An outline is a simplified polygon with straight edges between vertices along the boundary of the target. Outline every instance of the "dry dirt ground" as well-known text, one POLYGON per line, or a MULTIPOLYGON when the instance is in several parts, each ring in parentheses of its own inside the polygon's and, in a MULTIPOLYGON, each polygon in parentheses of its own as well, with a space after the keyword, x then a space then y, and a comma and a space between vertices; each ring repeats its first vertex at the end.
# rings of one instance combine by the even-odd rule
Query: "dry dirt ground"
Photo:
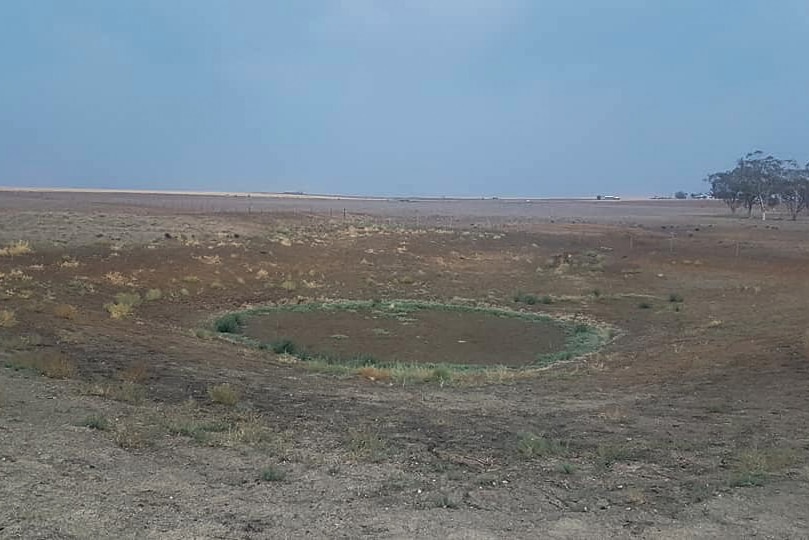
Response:
MULTIPOLYGON (((494 201, 423 203, 353 202, 343 215, 342 202, 218 202, 216 198, 4 193, 0 194, 0 247, 0 293, 0 538, 49 538, 808 538, 809 530, 809 367, 805 339, 809 323, 809 222, 761 221, 730 217, 716 203, 509 203, 494 201), (409 299, 497 306, 600 321, 615 328, 614 339, 600 351, 540 370, 494 369, 483 376, 414 380, 364 372, 335 374, 289 357, 225 342, 209 330, 213 316, 253 306, 330 300, 409 299), (517 291, 551 299, 551 303, 514 303, 517 291)), ((491 351, 492 364, 507 364, 508 346, 491 351)))

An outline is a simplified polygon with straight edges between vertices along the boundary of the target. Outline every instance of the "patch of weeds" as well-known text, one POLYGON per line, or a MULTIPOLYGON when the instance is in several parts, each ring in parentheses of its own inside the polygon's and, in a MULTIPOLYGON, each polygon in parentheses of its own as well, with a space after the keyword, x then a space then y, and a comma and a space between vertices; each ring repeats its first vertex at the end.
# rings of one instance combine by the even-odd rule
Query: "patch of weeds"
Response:
POLYGON ((443 385, 451 382, 453 378, 453 374, 450 368, 443 366, 438 366, 433 369, 430 374, 428 381, 436 382, 443 386, 443 385))
POLYGON ((277 354, 286 354, 295 355, 298 350, 294 342, 289 339, 284 338, 273 342, 270 345, 272 351, 277 354))
POLYGON ((5 310, 0 310, 0 328, 9 328, 13 327, 17 324, 17 320, 14 311, 3 309, 5 310))
POLYGON ((80 426, 95 430, 104 431, 109 428, 109 424, 107 420, 103 416, 95 415, 91 415, 86 418, 80 422, 80 426))
POLYGON ((231 313, 223 316, 216 320, 214 324, 215 330, 220 333, 234 334, 238 334, 242 332, 245 321, 244 316, 238 313, 231 313))
POLYGON ((668 298, 669 302, 674 303, 682 303, 684 300, 683 296, 678 293, 670 293, 668 298))
POLYGON ((517 451, 523 456, 530 459, 544 457, 556 456, 566 453, 566 448, 560 442, 546 437, 529 432, 518 434, 517 451))
POLYGON ((208 387, 208 395, 213 402, 228 406, 233 406, 237 404, 239 400, 239 395, 236 389, 226 382, 222 384, 215 385, 208 387))
POLYGON ((201 282, 201 280, 198 276, 194 275, 187 275, 182 278, 182 282, 189 284, 197 284, 201 282))
POLYGON ((266 482, 278 482, 282 481, 286 479, 287 474, 285 470, 277 466, 272 465, 267 467, 262 470, 260 476, 260 480, 266 482))
POLYGON ((161 290, 157 288, 147 290, 144 296, 144 301, 150 302, 159 300, 164 296, 161 290))
POLYGON ((529 305, 535 305, 539 300, 536 295, 532 294, 524 293, 521 291, 517 291, 513 296, 513 301, 516 303, 523 303, 529 305))
POLYGON ((797 462, 797 454, 795 450, 790 448, 773 448, 763 449, 753 448, 742 452, 737 456, 730 480, 731 487, 753 487, 763 485, 769 475, 782 471, 797 462))
POLYGON ((554 300, 552 296, 548 295, 544 295, 538 299, 541 304, 547 305, 550 305, 554 303, 554 300))
POLYGON ((209 442, 212 434, 225 432, 233 427, 227 422, 198 422, 191 420, 179 422, 170 423, 168 427, 168 432, 173 435, 185 436, 192 439, 201 444, 205 444, 209 442))
POLYGON ((591 295, 596 298, 600 298, 602 295, 600 289, 596 288, 591 291, 591 295))
POLYGON ((377 430, 373 430, 368 428, 349 430, 346 445, 349 451, 355 459, 364 459, 373 462, 379 462, 386 458, 387 452, 387 446, 377 430))
POLYGON ((383 328, 374 328, 370 331, 376 336, 386 336, 390 335, 390 331, 387 330, 383 328))
POLYGON ((638 304, 638 308, 641 309, 651 309, 652 307, 651 303, 650 303, 646 301, 643 301, 638 304))

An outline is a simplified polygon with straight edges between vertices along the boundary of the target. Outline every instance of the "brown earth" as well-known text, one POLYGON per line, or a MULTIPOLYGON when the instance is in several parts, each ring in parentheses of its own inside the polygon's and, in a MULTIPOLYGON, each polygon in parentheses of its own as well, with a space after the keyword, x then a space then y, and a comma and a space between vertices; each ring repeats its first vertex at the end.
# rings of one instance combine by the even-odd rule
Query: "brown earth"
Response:
POLYGON ((244 209, 246 201, 218 198, 6 193, 0 194, 0 245, 27 239, 34 252, 0 256, 0 439, 0 537, 17 538, 438 538, 809 538, 809 363, 807 359, 809 222, 731 218, 718 203, 511 203, 489 201, 425 203, 352 202, 345 215, 332 202, 266 201, 244 209), (507 369, 478 380, 407 383, 318 372, 284 357, 223 342, 198 329, 222 312, 259 305, 340 299, 405 298, 512 306, 517 291, 555 297, 552 305, 520 306, 526 310, 605 321, 619 329, 619 336, 599 353, 526 375, 507 369), (115 320, 107 310, 117 294, 136 292, 144 300, 127 316, 115 320))
POLYGON ((369 357, 383 362, 420 363, 441 363, 492 366, 525 366, 536 362, 541 355, 564 350, 566 337, 563 326, 554 323, 499 317, 484 313, 441 311, 417 311, 398 318, 365 310, 357 312, 274 312, 251 318, 243 334, 267 343, 288 339, 303 351, 313 355, 325 355, 347 360, 362 357, 369 357))

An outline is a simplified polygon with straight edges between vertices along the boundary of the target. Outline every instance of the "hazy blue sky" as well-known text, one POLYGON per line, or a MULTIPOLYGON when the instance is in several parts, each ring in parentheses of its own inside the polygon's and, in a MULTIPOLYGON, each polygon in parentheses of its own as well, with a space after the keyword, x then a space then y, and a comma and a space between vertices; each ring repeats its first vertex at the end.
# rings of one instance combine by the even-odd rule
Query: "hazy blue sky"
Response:
POLYGON ((735 158, 754 148, 805 161, 809 160, 809 5, 807 0, 80 0, 7 0, 0 2, 0 185, 243 190, 386 194, 564 196, 605 192, 640 195, 702 189, 704 173, 731 166, 735 158))

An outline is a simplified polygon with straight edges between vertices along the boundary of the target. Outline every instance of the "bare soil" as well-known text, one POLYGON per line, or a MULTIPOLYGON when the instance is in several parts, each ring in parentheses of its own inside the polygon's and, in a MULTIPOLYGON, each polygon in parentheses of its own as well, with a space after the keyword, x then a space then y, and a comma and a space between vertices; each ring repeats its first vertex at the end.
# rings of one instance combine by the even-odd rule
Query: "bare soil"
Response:
MULTIPOLYGON (((395 202, 277 200, 179 196, 2 192, 0 196, 0 245, 27 240, 33 251, 0 257, 0 537, 6 538, 809 538, 809 362, 807 358, 809 222, 736 218, 715 202, 527 203, 496 201, 395 202), (511 370, 479 379, 397 383, 356 374, 336 377, 278 355, 214 339, 204 328, 220 313, 254 307, 349 299, 408 299, 512 306, 515 291, 555 297, 552 305, 519 306, 527 311, 606 322, 618 329, 617 338, 597 353, 516 378, 511 370), (112 319, 109 307, 120 293, 138 293, 130 315, 112 319)), ((436 311, 423 327, 459 346, 469 347, 468 363, 493 343, 509 342, 515 353, 530 334, 516 327, 476 328, 474 319, 452 322, 436 311)), ((317 325, 321 336, 343 333, 364 352, 384 336, 364 335, 362 329, 385 328, 394 336, 412 329, 344 314, 317 325)), ((389 350, 410 355, 414 338, 389 350)))

